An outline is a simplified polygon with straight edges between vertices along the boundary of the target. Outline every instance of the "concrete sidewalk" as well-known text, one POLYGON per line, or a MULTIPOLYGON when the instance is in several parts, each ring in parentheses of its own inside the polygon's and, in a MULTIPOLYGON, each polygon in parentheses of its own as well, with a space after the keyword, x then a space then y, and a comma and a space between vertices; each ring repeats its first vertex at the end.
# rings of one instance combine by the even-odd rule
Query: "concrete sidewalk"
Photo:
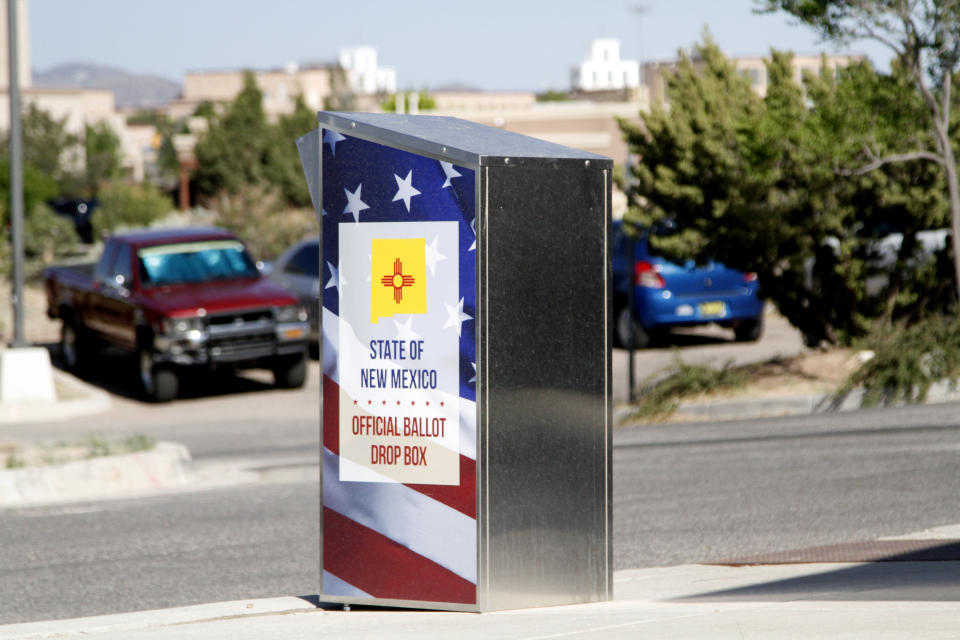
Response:
POLYGON ((85 637, 97 640, 190 639, 281 639, 288 640, 327 638, 506 638, 510 639, 599 638, 960 638, 960 562, 882 562, 866 564, 813 564, 734 567, 699 565, 620 571, 615 574, 615 601, 601 603, 479 614, 398 610, 359 607, 347 612, 338 607, 318 608, 300 597, 242 601, 100 617, 0 626, 0 640, 85 637))
POLYGON ((0 425, 53 421, 63 421, 81 416, 107 411, 111 406, 111 400, 108 393, 65 372, 53 368, 52 373, 57 396, 56 402, 44 402, 0 403, 0 425))

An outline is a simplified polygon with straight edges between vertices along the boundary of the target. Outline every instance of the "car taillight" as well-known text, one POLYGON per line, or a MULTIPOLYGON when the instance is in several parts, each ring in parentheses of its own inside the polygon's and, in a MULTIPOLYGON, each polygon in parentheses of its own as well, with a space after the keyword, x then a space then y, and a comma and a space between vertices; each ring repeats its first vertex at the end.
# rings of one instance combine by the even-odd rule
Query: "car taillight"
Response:
POLYGON ((758 280, 758 275, 754 272, 748 272, 743 274, 743 278, 744 282, 750 283, 758 280))
POLYGON ((637 261, 635 265, 635 284, 638 286, 661 289, 667 285, 664 280, 657 272, 656 267, 647 261, 637 261))

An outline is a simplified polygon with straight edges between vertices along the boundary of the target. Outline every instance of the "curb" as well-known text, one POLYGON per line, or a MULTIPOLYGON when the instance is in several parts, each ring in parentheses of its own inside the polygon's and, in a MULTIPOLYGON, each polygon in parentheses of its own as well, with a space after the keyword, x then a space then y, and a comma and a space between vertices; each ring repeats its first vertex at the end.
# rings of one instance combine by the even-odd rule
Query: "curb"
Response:
POLYGON ((0 640, 18 640, 56 638, 74 636, 87 636, 93 634, 141 631, 151 629, 159 630, 165 627, 230 619, 252 616, 277 615, 313 611, 317 611, 316 607, 308 601, 294 597, 279 597, 263 599, 244 600, 205 604, 166 609, 61 620, 0 625, 0 640))
MULTIPOLYGON (((681 402, 673 413, 673 417, 693 421, 726 421, 747 419, 808 415, 824 413, 854 411, 864 408, 863 402, 865 393, 863 389, 855 389, 838 400, 832 393, 756 398, 730 399, 695 402, 681 402)), ((938 404, 960 401, 960 386, 949 380, 942 380, 932 384, 924 401, 916 404, 938 404)), ((628 425, 631 408, 628 404, 614 409, 614 422, 618 425, 628 425)), ((903 407, 912 404, 902 401, 878 404, 877 408, 903 407)))
POLYGON ((54 368, 53 373, 56 385, 68 389, 71 396, 78 396, 52 402, 0 403, 0 424, 59 421, 108 410, 111 406, 110 396, 105 392, 54 368))
MULTIPOLYGON (((858 388, 839 398, 829 393, 756 399, 732 400, 723 400, 695 403, 681 403, 675 412, 678 416, 704 420, 728 420, 784 416, 807 415, 821 413, 854 411, 864 408, 863 402, 866 391, 858 388)), ((917 404, 937 404, 960 401, 960 388, 950 380, 941 380, 931 386, 925 400, 917 404)), ((877 407, 903 407, 912 403, 902 401, 881 404, 877 407)))
POLYGON ((191 458, 188 449, 182 444, 171 442, 158 442, 152 450, 137 453, 80 460, 61 464, 0 470, 0 507, 15 507, 103 497, 182 486, 194 479, 189 465, 191 458))

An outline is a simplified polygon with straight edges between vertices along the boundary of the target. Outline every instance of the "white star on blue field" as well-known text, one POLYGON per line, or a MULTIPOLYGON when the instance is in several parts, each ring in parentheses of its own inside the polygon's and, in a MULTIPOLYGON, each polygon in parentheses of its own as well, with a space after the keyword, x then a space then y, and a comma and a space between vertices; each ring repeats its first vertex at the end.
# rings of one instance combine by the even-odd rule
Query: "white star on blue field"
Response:
MULTIPOLYGON (((346 285, 334 267, 339 261, 338 225, 384 222, 453 221, 458 223, 458 249, 456 254, 444 255, 436 237, 425 238, 425 263, 431 276, 455 259, 459 276, 459 299, 445 300, 446 329, 456 330, 460 338, 460 392, 462 397, 475 401, 476 318, 476 236, 474 230, 476 211, 476 183, 474 170, 442 160, 434 159, 326 129, 322 135, 323 207, 329 214, 323 217, 323 257, 330 263, 331 277, 324 292, 323 305, 330 313, 339 314, 339 288, 346 285), (342 215, 328 215, 340 211, 342 215)), ((413 327, 417 320, 409 317, 402 322, 395 320, 397 334, 416 335, 413 327)))

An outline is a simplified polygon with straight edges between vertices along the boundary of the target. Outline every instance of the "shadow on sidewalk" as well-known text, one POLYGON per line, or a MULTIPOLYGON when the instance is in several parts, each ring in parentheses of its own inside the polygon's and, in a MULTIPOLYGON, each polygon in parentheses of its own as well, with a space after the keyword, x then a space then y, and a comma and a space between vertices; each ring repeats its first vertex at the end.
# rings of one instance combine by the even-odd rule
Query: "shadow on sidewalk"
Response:
POLYGON ((829 546, 716 563, 731 566, 749 566, 809 563, 809 573, 795 577, 683 597, 677 601, 727 602, 770 602, 800 600, 825 601, 929 601, 952 602, 960 601, 960 540, 896 540, 829 546), (846 566, 818 571, 818 563, 859 563, 846 566))
MULTIPOLYGON (((199 368, 195 371, 183 370, 178 399, 194 399, 270 390, 274 388, 269 375, 258 376, 257 372, 242 371, 238 373, 229 370, 215 371, 199 368)), ((143 401, 139 391, 139 374, 136 359, 127 353, 108 347, 97 353, 90 365, 78 377, 84 381, 113 395, 133 400, 143 401)), ((59 344, 47 343, 40 345, 49 351, 52 366, 62 371, 69 372, 61 357, 59 344)))

